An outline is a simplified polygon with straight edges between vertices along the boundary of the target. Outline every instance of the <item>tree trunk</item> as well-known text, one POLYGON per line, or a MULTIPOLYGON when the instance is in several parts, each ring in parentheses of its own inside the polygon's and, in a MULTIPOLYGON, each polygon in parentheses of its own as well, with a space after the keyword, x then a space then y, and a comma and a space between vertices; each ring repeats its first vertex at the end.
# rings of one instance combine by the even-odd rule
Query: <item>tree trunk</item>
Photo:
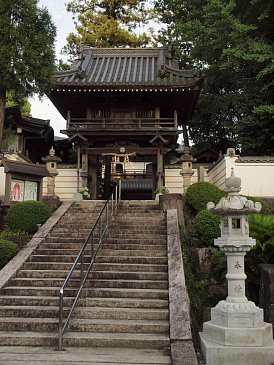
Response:
POLYGON ((187 127, 184 123, 182 127, 183 129, 183 133, 184 147, 189 147, 189 140, 187 127))
POLYGON ((6 96, 6 92, 4 91, 0 91, 0 154, 2 151, 2 139, 4 126, 5 114, 6 96))

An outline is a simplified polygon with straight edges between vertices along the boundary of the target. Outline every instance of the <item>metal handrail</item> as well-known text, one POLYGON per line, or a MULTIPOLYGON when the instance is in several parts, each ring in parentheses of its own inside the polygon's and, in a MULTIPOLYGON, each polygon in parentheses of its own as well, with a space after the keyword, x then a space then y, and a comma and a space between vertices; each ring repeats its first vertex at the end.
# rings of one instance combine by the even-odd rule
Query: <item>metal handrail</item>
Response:
POLYGON ((97 254, 100 248, 102 241, 112 217, 116 212, 118 208, 118 204, 121 197, 121 182, 118 180, 110 196, 104 205, 85 242, 79 252, 59 291, 59 327, 58 350, 63 350, 63 336, 77 303, 89 274, 93 266, 97 254), (80 285, 72 305, 66 318, 64 321, 64 292, 73 274, 80 264, 80 275, 78 279, 80 285), (87 246, 91 241, 91 249, 90 262, 87 263, 88 267, 85 273, 84 268, 84 253, 87 246), (94 250, 95 241, 97 241, 97 248, 94 250), (106 220, 103 222, 103 217, 106 220), (99 235, 96 237, 96 232, 99 235), (110 203, 110 209, 108 208, 110 203))

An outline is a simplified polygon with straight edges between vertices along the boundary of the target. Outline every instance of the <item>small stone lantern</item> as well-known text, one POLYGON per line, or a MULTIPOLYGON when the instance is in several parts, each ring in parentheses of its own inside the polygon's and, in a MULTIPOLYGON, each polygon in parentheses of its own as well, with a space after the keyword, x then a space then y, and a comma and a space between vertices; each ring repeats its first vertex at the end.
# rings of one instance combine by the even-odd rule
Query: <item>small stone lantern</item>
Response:
POLYGON ((192 170, 192 163, 196 161, 196 159, 191 155, 190 150, 188 147, 184 147, 183 152, 183 156, 181 157, 182 165, 182 169, 180 173, 182 175, 183 179, 183 184, 184 192, 185 194, 188 188, 191 184, 191 178, 194 173, 192 170))
POLYGON ((256 240, 249 236, 249 231, 248 214, 261 211, 261 203, 252 201, 239 195, 241 183, 240 178, 236 177, 232 169, 231 177, 226 179, 226 189, 229 195, 221 199, 217 205, 211 202, 207 204, 207 208, 220 216, 221 237, 214 240, 214 244, 220 248, 227 257, 227 272, 226 276, 228 283, 228 295, 226 299, 219 302, 215 307, 211 309, 211 321, 204 323, 203 328, 203 332, 200 334, 202 351, 206 360, 207 365, 253 364, 259 365, 270 364, 270 359, 274 360, 274 344, 272 334, 272 325, 263 321, 263 310, 247 299, 245 293, 245 284, 246 276, 244 268, 244 256, 256 244, 256 240))
POLYGON ((55 194, 55 178, 58 174, 57 169, 57 163, 61 162, 61 160, 59 157, 55 156, 55 151, 52 146, 52 148, 49 151, 49 155, 43 158, 42 157, 42 161, 46 163, 46 167, 50 175, 49 177, 48 175, 47 186, 47 196, 54 196, 55 194))

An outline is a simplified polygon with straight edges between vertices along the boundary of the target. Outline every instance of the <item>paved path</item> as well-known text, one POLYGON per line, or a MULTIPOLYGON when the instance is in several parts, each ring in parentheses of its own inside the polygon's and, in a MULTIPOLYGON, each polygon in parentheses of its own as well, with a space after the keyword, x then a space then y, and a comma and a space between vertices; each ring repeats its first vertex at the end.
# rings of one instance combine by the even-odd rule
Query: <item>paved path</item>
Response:
POLYGON ((128 365, 159 365, 171 364, 170 356, 163 350, 116 348, 105 348, 101 347, 93 348, 68 348, 64 351, 57 351, 54 349, 47 347, 0 346, 0 365, 71 365, 75 364, 80 365, 117 365, 121 364, 128 365))

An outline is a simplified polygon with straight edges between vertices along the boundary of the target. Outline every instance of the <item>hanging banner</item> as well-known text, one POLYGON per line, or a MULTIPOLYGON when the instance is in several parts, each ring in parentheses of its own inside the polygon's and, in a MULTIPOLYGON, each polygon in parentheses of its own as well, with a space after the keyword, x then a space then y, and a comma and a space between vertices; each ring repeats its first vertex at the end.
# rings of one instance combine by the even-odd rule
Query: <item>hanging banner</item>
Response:
POLYGON ((24 199, 24 181, 22 180, 16 180, 12 179, 11 182, 11 201, 23 201, 24 199))

